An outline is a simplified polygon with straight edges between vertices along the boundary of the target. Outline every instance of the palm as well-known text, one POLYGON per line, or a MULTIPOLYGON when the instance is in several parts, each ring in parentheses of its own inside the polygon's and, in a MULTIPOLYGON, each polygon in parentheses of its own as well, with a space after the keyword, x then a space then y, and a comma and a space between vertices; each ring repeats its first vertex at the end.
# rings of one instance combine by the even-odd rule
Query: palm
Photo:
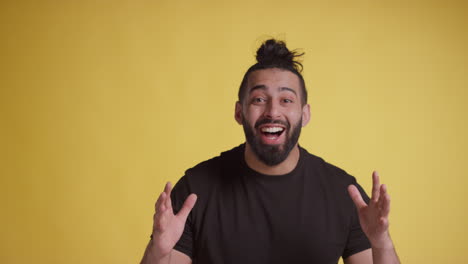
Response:
POLYGON ((170 183, 168 183, 165 188, 164 192, 161 194, 156 203, 156 212, 154 216, 153 236, 153 240, 156 252, 157 255, 162 256, 169 254, 182 235, 187 217, 190 211, 193 207, 196 201, 196 195, 192 194, 187 198, 178 214, 174 214, 170 197, 171 189, 170 183))
POLYGON ((385 232, 388 228, 388 222, 382 208, 379 208, 378 202, 375 202, 371 200, 369 204, 365 207, 358 210, 359 214, 360 223, 363 230, 367 235, 369 237, 376 237, 385 232))
POLYGON ((373 181, 372 196, 369 205, 365 203, 356 187, 352 185, 348 187, 349 193, 357 208, 361 227, 373 245, 377 245, 384 240, 384 237, 388 235, 388 218, 390 207, 390 198, 387 192, 387 189, 385 185, 380 185, 378 173, 374 172, 373 175, 373 181))

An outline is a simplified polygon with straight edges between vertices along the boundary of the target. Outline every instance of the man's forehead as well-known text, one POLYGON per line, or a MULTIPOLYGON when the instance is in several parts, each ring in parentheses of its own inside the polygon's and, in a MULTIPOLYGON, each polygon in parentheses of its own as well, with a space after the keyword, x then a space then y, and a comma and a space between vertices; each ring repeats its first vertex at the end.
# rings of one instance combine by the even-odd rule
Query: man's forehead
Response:
POLYGON ((292 91, 297 94, 300 88, 300 84, 299 79, 295 74, 287 70, 274 68, 268 69, 257 70, 251 73, 248 78, 247 88, 249 93, 255 90, 267 90, 272 89, 280 91, 292 91))

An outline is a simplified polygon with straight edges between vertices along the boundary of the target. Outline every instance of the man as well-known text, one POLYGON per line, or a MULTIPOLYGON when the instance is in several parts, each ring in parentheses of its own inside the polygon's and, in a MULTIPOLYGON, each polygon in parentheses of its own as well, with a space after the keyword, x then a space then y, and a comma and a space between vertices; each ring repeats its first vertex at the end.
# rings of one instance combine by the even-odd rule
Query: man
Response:
POLYGON ((239 99, 235 108, 235 120, 243 126, 247 142, 187 171, 174 188, 168 183, 156 202, 152 237, 141 263, 337 263, 341 256, 346 264, 387 263, 399 263, 388 229, 388 219, 390 200, 385 185, 380 185, 377 173, 373 173, 372 196, 370 200, 353 177, 336 167, 309 153, 297 144, 302 127, 308 124, 310 117, 310 107, 307 103, 307 93, 301 73, 302 65, 295 60, 300 54, 288 50, 284 42, 271 39, 265 42, 257 52, 257 62, 246 73, 239 90, 239 99))

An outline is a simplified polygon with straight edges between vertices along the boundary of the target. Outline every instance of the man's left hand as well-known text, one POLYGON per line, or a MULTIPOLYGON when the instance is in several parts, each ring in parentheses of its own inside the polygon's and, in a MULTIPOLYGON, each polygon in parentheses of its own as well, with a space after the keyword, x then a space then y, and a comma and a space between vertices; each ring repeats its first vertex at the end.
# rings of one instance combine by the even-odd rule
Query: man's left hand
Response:
POLYGON ((378 172, 374 171, 372 175, 373 179, 372 196, 369 204, 366 204, 356 186, 352 185, 348 186, 348 190, 349 194, 357 208, 361 227, 371 243, 373 248, 386 248, 393 247, 393 244, 390 238, 388 230, 389 224, 388 218, 390 209, 390 197, 387 191, 386 185, 380 183, 378 172))

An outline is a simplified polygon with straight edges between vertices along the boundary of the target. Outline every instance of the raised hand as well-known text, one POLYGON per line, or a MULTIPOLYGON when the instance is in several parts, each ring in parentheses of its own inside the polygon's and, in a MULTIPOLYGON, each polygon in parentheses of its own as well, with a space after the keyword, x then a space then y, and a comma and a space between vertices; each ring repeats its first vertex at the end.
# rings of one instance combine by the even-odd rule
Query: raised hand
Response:
POLYGON ((357 208, 361 227, 371 243, 373 248, 384 248, 393 246, 393 245, 388 232, 389 223, 388 219, 390 208, 390 197, 387 191, 386 185, 381 185, 378 174, 375 170, 373 173, 373 179, 372 196, 369 204, 366 204, 356 186, 352 185, 348 186, 348 190, 349 194, 357 208))
POLYGON ((182 207, 178 213, 174 214, 171 201, 171 193, 172 189, 170 181, 166 185, 164 190, 159 197, 155 205, 155 209, 153 229, 152 250, 154 255, 158 258, 163 258, 169 254, 182 235, 187 217, 195 204, 197 197, 195 194, 190 194, 185 201, 182 207))

